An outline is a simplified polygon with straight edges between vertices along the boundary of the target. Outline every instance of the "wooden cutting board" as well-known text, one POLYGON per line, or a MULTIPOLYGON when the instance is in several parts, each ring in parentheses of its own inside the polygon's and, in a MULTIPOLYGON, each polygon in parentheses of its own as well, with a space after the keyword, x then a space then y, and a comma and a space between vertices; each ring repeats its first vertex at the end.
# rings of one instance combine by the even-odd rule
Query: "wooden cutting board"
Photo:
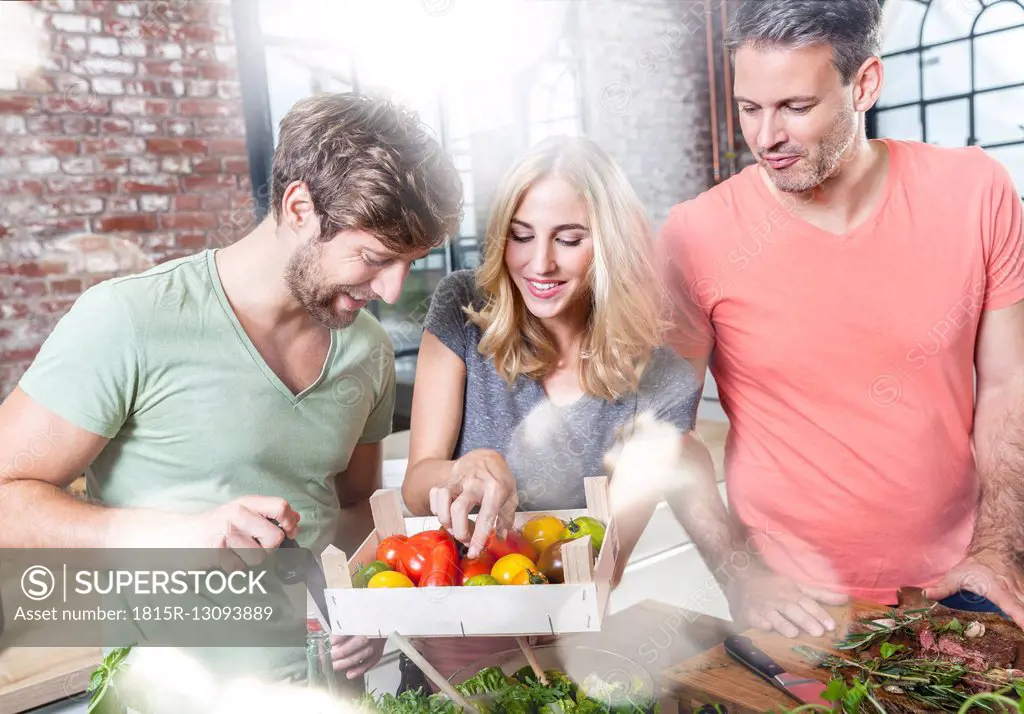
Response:
MULTIPOLYGON (((663 672, 662 680, 667 692, 678 700, 681 714, 698 710, 706 704, 720 704, 730 714, 759 714, 766 712, 790 710, 800 706, 799 702, 766 682, 727 654, 721 643, 704 652, 683 661, 663 672)), ((831 652, 836 652, 832 645, 846 635, 849 624, 862 614, 885 611, 886 606, 862 601, 853 601, 846 606, 826 608, 837 622, 837 631, 821 637, 803 635, 794 639, 758 630, 748 630, 743 633, 756 645, 788 671, 826 682, 830 679, 828 671, 816 668, 791 649, 796 645, 803 644, 831 652)))

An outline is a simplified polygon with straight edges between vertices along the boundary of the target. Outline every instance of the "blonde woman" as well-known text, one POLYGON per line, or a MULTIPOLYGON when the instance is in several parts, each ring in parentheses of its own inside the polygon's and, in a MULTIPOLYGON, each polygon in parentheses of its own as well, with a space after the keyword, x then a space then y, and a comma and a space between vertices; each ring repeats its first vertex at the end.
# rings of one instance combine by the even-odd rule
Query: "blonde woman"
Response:
MULTIPOLYGON (((654 281, 653 236, 642 205, 620 169, 594 142, 583 138, 552 138, 538 145, 510 171, 495 197, 481 265, 476 271, 456 271, 439 282, 427 316, 419 353, 412 410, 409 464, 401 494, 414 515, 434 514, 476 556, 493 529, 503 536, 517 511, 584 508, 584 477, 609 473, 602 462, 616 444, 616 435, 642 414, 674 427, 676 443, 694 427, 701 383, 689 364, 661 345, 661 295, 654 281), (468 516, 479 505, 475 529, 468 516)), ((517 646, 512 638, 430 639, 417 644, 445 677, 484 654, 517 646)), ((620 522, 620 558, 624 564, 655 507, 656 499, 612 502, 613 512, 631 515, 620 522)), ((708 512, 724 523, 724 508, 716 492, 708 512)))

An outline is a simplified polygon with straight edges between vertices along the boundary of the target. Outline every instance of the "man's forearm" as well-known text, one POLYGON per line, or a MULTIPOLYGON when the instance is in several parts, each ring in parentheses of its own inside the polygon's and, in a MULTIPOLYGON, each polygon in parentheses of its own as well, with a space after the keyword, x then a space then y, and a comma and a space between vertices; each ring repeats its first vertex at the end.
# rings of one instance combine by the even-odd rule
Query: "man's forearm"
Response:
POLYGON ((974 552, 983 550, 996 552, 1013 557, 1024 552, 1024 378, 1012 384, 979 392, 975 420, 974 440, 977 470, 980 482, 978 511, 972 548, 974 552))
POLYGON ((52 484, 31 480, 17 480, 0 484, 0 548, 81 548, 138 547, 138 534, 153 530, 156 524, 152 513, 130 509, 115 509, 84 502, 52 484))
POLYGON ((723 584, 739 577, 748 569, 757 557, 757 553, 747 548, 747 530, 730 516, 714 481, 708 482, 701 481, 693 484, 687 489, 677 492, 668 502, 677 519, 687 532, 709 570, 719 583, 723 584))

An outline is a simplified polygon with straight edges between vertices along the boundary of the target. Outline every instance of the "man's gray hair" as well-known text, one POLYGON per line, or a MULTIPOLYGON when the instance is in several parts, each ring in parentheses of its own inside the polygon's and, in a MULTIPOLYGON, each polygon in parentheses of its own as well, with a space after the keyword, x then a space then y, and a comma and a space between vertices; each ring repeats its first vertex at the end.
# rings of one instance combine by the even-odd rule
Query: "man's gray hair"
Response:
POLYGON ((733 16, 726 43, 732 52, 747 44, 757 48, 778 46, 795 48, 816 45, 829 45, 833 48, 834 62, 844 84, 848 84, 866 59, 881 52, 881 9, 879 0, 744 0, 733 16))

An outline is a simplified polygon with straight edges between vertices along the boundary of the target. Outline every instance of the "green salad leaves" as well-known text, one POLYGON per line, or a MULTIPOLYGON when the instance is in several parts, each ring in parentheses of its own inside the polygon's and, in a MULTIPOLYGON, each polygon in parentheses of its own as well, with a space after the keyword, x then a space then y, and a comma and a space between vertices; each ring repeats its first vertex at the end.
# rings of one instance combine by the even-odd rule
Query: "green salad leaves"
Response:
MULTIPOLYGON (((596 673, 587 677, 580 686, 562 672, 551 670, 545 672, 549 683, 545 686, 537 678, 530 667, 524 667, 509 676, 496 666, 486 668, 454 688, 483 714, 660 714, 655 696, 641 682, 625 683, 603 681, 596 673)), ((399 695, 366 693, 359 701, 360 706, 372 714, 460 714, 459 708, 442 693, 430 694, 418 690, 399 695)))

